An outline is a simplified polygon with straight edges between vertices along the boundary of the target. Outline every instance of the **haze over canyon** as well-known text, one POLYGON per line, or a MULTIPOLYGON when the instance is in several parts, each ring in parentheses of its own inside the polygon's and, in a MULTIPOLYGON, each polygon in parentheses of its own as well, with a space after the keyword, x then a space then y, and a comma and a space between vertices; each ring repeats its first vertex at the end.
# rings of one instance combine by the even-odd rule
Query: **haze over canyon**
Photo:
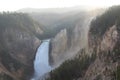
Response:
POLYGON ((0 80, 120 80, 120 51, 119 53, 120 47, 120 5, 116 5, 106 8, 101 8, 91 9, 80 6, 75 7, 57 8, 36 9, 34 8, 25 8, 18 10, 14 12, 1 12, 0 15, 0 80))

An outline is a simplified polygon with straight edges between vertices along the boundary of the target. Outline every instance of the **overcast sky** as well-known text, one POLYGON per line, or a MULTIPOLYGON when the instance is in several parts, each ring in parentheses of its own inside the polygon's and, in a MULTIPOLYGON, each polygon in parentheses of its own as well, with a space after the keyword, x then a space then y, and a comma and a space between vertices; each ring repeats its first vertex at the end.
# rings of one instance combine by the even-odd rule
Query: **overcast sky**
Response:
POLYGON ((85 5, 89 6, 100 7, 105 7, 109 6, 116 5, 120 4, 120 0, 0 0, 0 11, 13 11, 23 8, 53 8, 68 7, 77 6, 81 5, 82 6, 87 6, 85 5))

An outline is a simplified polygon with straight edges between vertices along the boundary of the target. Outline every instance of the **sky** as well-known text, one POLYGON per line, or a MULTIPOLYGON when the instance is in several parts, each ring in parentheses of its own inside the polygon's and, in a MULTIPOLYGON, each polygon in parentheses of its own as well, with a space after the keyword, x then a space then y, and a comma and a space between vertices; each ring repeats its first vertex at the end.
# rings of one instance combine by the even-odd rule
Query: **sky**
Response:
POLYGON ((84 6, 99 7, 106 7, 114 5, 118 5, 120 4, 120 0, 0 0, 0 11, 14 11, 18 10, 22 8, 61 8, 65 7, 80 6, 84 6))

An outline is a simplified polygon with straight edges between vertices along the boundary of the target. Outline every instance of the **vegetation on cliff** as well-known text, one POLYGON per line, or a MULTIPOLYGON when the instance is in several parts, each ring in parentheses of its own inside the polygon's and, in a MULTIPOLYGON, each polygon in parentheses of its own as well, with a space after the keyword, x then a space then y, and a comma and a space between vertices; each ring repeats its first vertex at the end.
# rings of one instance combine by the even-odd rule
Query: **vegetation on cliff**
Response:
POLYGON ((43 25, 42 27, 41 25, 41 29, 43 29, 44 33, 41 35, 38 36, 42 39, 48 38, 55 37, 56 34, 62 30, 62 29, 67 28, 67 29, 70 35, 72 31, 70 29, 74 30, 73 29, 73 27, 76 26, 77 23, 80 22, 82 23, 84 21, 82 20, 86 18, 85 17, 87 14, 87 12, 79 10, 78 11, 62 13, 63 14, 53 13, 48 13, 50 12, 46 13, 48 12, 44 13, 32 13, 34 14, 29 13, 30 15, 31 16, 32 16, 34 20, 38 21, 39 23, 43 25), (69 14, 70 13, 72 14, 69 14))
POLYGON ((120 6, 115 6, 111 7, 101 15, 96 17, 96 19, 94 19, 91 23, 91 27, 90 31, 92 35, 95 35, 99 37, 103 35, 109 28, 115 24, 118 25, 120 25, 120 6))
POLYGON ((33 72, 33 67, 32 62, 34 58, 34 56, 37 46, 34 46, 34 42, 36 41, 38 35, 42 33, 42 30, 40 29, 40 25, 31 18, 26 14, 20 13, 16 13, 2 12, 4 13, 0 13, 0 46, 0 71, 1 71, 0 75, 0 79, 3 80, 11 80, 10 76, 11 77, 15 80, 26 80, 30 78, 30 76, 33 72), (28 46, 31 45, 33 46, 28 46), (26 58, 27 56, 27 60, 26 58))
POLYGON ((65 80, 72 80, 76 79, 74 80, 78 79, 78 78, 83 76, 86 70, 91 63, 94 62, 94 61, 96 57, 94 53, 91 57, 87 55, 83 55, 85 56, 83 57, 80 56, 70 60, 68 60, 64 62, 59 66, 61 67, 59 67, 54 70, 50 72, 50 78, 46 79, 49 80, 62 80, 60 79, 65 80))
POLYGON ((0 80, 13 80, 11 77, 3 73, 1 73, 0 76, 0 80))
POLYGON ((120 66, 118 67, 117 68, 116 74, 117 80, 120 80, 120 66))
MULTIPOLYGON (((95 36, 95 38, 99 38, 103 38, 103 36, 107 31, 108 29, 114 25, 116 25, 117 29, 116 30, 118 33, 116 41, 117 40, 118 40, 117 43, 113 49, 113 50, 104 51, 100 51, 98 52, 99 47, 101 47, 101 45, 91 45, 96 47, 97 48, 93 49, 93 53, 91 57, 88 56, 88 54, 80 56, 78 59, 78 57, 70 60, 68 60, 62 63, 59 67, 54 70, 50 72, 50 76, 47 80, 107 80, 119 80, 120 78, 120 69, 119 65, 120 57, 119 51, 120 53, 120 47, 119 49, 120 43, 119 39, 120 37, 120 6, 112 6, 114 7, 110 7, 106 12, 99 16, 91 22, 90 29, 90 31, 89 31, 91 35, 90 37, 93 36, 95 36), (87 77, 87 78, 84 77, 88 76, 87 77), (88 73, 87 71, 88 69, 88 73), (96 55, 98 56, 95 56, 96 55), (90 79, 89 78, 90 76, 90 79)), ((95 43, 99 42, 95 39, 94 39, 95 43)), ((102 40, 103 39, 101 39, 100 44, 102 40)), ((111 32, 110 34, 112 34, 111 32)))
POLYGON ((5 74, 4 72, 0 74, 2 76, 0 77, 4 79, 2 80, 11 80, 13 77, 13 80, 16 78, 17 75, 18 79, 19 80, 20 79, 24 80, 29 74, 30 76, 32 71, 33 73, 33 69, 31 68, 28 67, 30 66, 27 66, 19 61, 13 58, 9 53, 9 52, 6 51, 8 50, 4 51, 5 49, 1 51, 0 52, 0 57, 1 55, 0 59, 1 57, 0 61, 1 65, 3 65, 5 69, 9 71, 5 71, 5 74), (12 76, 9 74, 6 73, 10 73, 9 72, 13 75, 15 76, 12 76))
POLYGON ((16 13, 2 12, 4 13, 0 13, 0 30, 2 30, 6 28, 10 28, 11 27, 20 29, 25 30, 28 32, 30 32, 36 34, 36 35, 42 33, 42 30, 40 30, 40 25, 30 17, 26 14, 22 13, 16 13))
MULTIPOLYGON (((89 38, 91 38, 91 42, 90 40, 89 44, 91 43, 94 45, 90 45, 96 47, 93 49, 97 50, 99 49, 99 53, 97 53, 99 57, 103 58, 102 59, 106 57, 107 57, 107 60, 103 62, 106 64, 108 64, 108 62, 113 65, 109 66, 109 71, 105 70, 106 74, 107 75, 103 74, 101 75, 104 75, 107 80, 108 74, 115 74, 110 76, 111 78, 111 80, 119 80, 119 75, 120 77, 119 73, 120 63, 119 65, 120 57, 120 40, 119 42, 120 36, 120 6, 113 6, 108 9, 101 15, 97 17, 91 22, 89 33, 89 38), (109 33, 107 36, 106 33, 107 32, 114 26, 116 29, 113 31, 117 33, 116 37, 117 36, 115 39, 115 35, 112 34, 114 33, 109 33), (107 50, 104 49, 103 51, 100 51, 104 46, 108 46, 107 50), (103 42, 106 44, 101 46, 102 41, 103 42), (112 49, 111 45, 112 47, 114 43, 115 44, 114 46, 112 49), (112 39, 114 40, 112 41, 110 43, 110 41, 112 39), (106 39, 110 39, 110 40, 108 40, 106 39), (114 65, 115 63, 117 65, 114 65), (114 36, 114 39, 113 38, 114 36), (116 40, 116 43, 115 41, 116 40), (107 42, 104 42, 105 41, 107 42), (109 62, 110 61, 112 62, 109 62), (114 66, 114 69, 113 67, 114 66)), ((107 66, 106 69, 108 69, 107 66)), ((101 79, 103 78, 101 77, 100 77, 101 79)))

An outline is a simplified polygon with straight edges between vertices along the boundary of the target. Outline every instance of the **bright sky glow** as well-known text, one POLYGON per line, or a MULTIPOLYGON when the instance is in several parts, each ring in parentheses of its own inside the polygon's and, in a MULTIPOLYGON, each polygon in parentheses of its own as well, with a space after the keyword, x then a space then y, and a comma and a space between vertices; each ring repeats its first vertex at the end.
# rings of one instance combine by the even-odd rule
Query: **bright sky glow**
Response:
POLYGON ((23 8, 58 8, 65 7, 80 6, 78 5, 85 6, 100 7, 106 7, 114 5, 118 5, 120 4, 120 0, 0 0, 0 11, 13 11, 23 8))

